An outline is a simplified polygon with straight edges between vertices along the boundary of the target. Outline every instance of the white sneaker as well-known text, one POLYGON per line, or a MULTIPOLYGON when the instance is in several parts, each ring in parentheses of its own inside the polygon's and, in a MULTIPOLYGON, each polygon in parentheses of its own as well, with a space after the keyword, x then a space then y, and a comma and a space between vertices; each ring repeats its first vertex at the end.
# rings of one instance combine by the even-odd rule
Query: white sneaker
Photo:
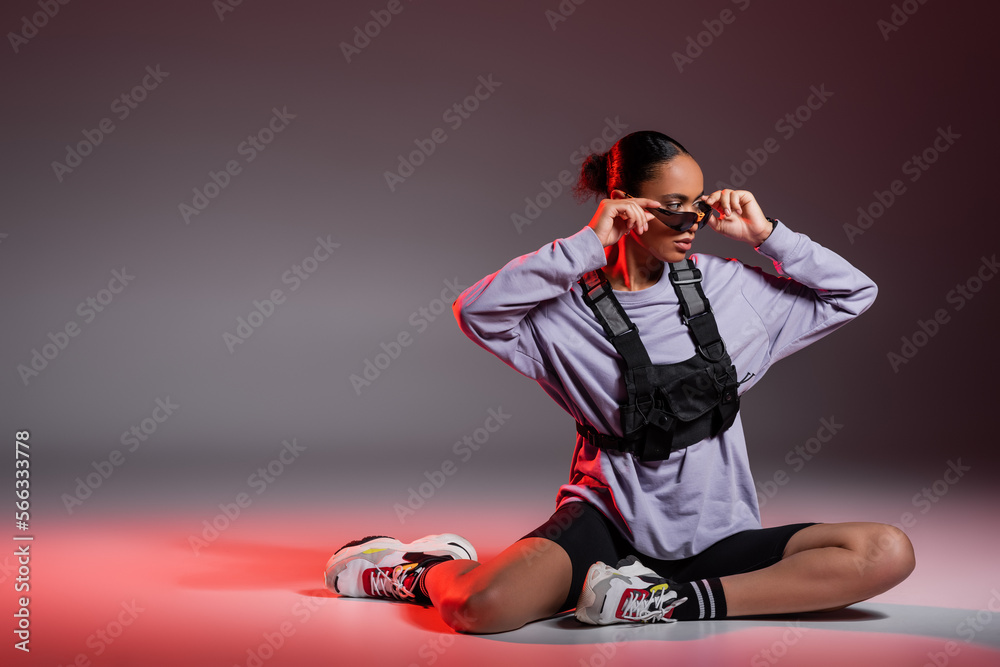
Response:
POLYGON ((627 622, 677 622, 671 618, 673 608, 686 601, 687 597, 678 599, 674 582, 661 577, 641 564, 634 556, 630 556, 613 568, 602 562, 595 563, 588 571, 577 605, 575 617, 582 622, 595 625, 603 625, 627 622))
POLYGON ((327 563, 325 574, 325 584, 328 589, 341 595, 352 597, 366 597, 413 602, 417 595, 414 591, 418 577, 427 566, 449 559, 477 559, 476 551, 466 539, 454 534, 429 535, 408 544, 387 536, 372 536, 351 542, 337 550, 327 563))

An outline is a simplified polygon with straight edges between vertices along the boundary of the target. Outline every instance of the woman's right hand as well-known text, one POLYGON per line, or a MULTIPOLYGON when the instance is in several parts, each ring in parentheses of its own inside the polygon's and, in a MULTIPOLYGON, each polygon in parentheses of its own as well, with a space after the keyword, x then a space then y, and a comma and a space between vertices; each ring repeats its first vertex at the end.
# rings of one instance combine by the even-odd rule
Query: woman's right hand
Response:
POLYGON ((601 201, 597 210, 588 225, 594 230, 602 244, 606 248, 617 243, 625 235, 635 231, 638 235, 648 230, 648 222, 654 219, 654 215, 646 211, 644 207, 660 208, 660 203, 654 200, 642 198, 621 198, 619 199, 605 199, 601 201))

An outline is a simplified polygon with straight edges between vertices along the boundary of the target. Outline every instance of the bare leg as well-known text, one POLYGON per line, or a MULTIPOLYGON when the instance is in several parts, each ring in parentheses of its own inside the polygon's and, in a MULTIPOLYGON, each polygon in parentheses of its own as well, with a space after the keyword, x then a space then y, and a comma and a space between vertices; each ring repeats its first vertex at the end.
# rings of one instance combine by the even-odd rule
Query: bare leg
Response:
POLYGON ((450 627, 461 632, 489 633, 513 630, 529 622, 555 615, 568 595, 572 578, 572 566, 566 551, 554 542, 543 538, 526 538, 509 547, 496 558, 484 564, 469 560, 448 561, 435 566, 427 572, 424 583, 433 604, 450 627))
POLYGON ((903 581, 913 570, 915 562, 912 546, 905 534, 893 526, 877 523, 856 522, 852 523, 820 524, 805 528, 793 535, 786 548, 781 561, 761 570, 721 578, 729 616, 739 616, 814 611, 839 609, 881 593, 903 581))

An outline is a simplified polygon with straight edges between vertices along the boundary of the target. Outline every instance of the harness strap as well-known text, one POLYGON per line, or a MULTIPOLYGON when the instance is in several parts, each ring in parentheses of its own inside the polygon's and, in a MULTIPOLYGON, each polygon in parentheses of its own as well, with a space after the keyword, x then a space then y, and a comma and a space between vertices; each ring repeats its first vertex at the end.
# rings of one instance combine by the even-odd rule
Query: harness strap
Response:
POLYGON ((701 287, 702 274, 691 259, 687 258, 680 262, 670 263, 669 279, 677 294, 683 315, 682 319, 689 329, 698 352, 702 357, 711 362, 721 361, 726 353, 725 345, 719 332, 710 304, 701 287))
POLYGON ((584 275, 580 280, 584 300, 594 312, 610 340, 629 368, 635 368, 652 365, 648 354, 639 337, 638 328, 632 323, 618 300, 614 296, 613 291, 602 269, 598 269, 584 275))
MULTIPOLYGON (((654 407, 654 393, 653 366, 639 335, 638 327, 634 325, 617 299, 603 270, 599 268, 582 276, 579 281, 584 299, 622 359, 621 365, 627 392, 627 405, 636 407, 645 424, 655 423, 664 429, 673 419, 654 407)), ((708 299, 701 288, 702 274, 691 259, 669 264, 669 278, 678 297, 682 313, 682 319, 692 337, 700 357, 713 365, 724 361, 731 366, 708 299)), ((601 433, 591 426, 577 422, 577 432, 593 445, 603 449, 636 454, 643 460, 658 460, 668 457, 673 448, 671 435, 662 442, 648 438, 645 427, 632 431, 625 427, 625 411, 622 412, 624 438, 601 433)), ((728 405, 734 398, 734 393, 727 393, 723 402, 728 405)))
POLYGON ((669 278, 678 296, 685 319, 691 319, 709 311, 708 301, 701 288, 702 274, 691 259, 686 259, 682 261, 668 264, 670 270, 669 278))
POLYGON ((615 451, 626 453, 631 453, 635 452, 638 439, 634 439, 620 438, 597 431, 594 427, 576 422, 576 431, 581 435, 591 444, 602 449, 609 449, 615 451))
MULTIPOLYGON (((710 304, 701 287, 702 274, 691 259, 669 264, 669 279, 679 300, 684 322, 688 327, 698 352, 702 357, 711 362, 722 361, 726 352, 725 344, 719 332, 710 304)), ((580 282, 584 300, 594 312, 610 340, 629 368, 637 368, 651 365, 648 355, 639 338, 638 328, 633 324, 616 298, 603 270, 599 268, 582 276, 580 282)))

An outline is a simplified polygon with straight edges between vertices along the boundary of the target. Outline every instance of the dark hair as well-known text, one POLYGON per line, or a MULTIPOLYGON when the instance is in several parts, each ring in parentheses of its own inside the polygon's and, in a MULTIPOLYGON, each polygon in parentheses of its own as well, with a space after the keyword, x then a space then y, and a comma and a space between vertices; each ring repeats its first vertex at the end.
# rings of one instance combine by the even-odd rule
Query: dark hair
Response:
POLYGON ((576 199, 581 202, 592 195, 596 198, 609 197, 612 189, 619 189, 635 196, 641 184, 651 179, 659 166, 682 154, 691 155, 680 143, 663 133, 648 130, 633 132, 623 137, 606 153, 595 153, 588 156, 582 164, 579 181, 573 188, 576 199))

